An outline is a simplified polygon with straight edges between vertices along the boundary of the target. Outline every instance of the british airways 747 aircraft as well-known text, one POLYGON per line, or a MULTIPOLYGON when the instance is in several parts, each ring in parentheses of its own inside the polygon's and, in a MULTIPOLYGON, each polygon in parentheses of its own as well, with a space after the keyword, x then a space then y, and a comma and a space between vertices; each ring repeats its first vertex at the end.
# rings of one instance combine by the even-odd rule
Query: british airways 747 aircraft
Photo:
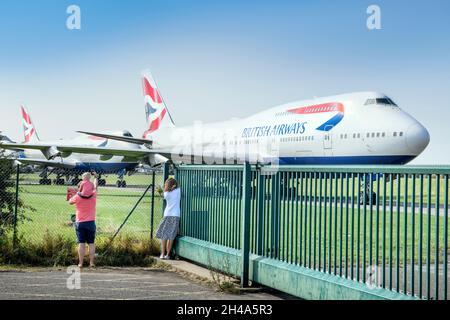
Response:
MULTIPOLYGON (((146 113, 149 126, 140 139, 93 132, 79 132, 104 138, 143 145, 147 147, 145 151, 139 150, 139 154, 147 153, 149 162, 153 164, 166 158, 176 162, 187 162, 191 161, 211 163, 227 163, 246 160, 263 163, 318 165, 373 164, 406 164, 419 155, 428 145, 430 138, 427 129, 410 115, 403 110, 391 99, 383 94, 375 92, 359 92, 293 102, 269 109, 243 119, 200 125, 176 127, 153 78, 149 72, 144 72, 142 80, 146 105, 146 113)), ((103 150, 96 148, 74 148, 73 152, 94 153, 98 152, 119 155, 131 155, 135 151, 127 149, 103 150)))
POLYGON ((79 153, 99 155, 104 158, 116 156, 120 156, 124 159, 136 159, 154 165, 170 160, 176 163, 231 163, 247 161, 255 163, 318 165, 373 164, 406 164, 420 154, 428 145, 430 138, 427 130, 415 119, 399 107, 386 95, 375 92, 359 92, 293 102, 272 108, 242 119, 199 125, 176 127, 154 79, 149 72, 144 72, 142 78, 148 127, 142 138, 104 133, 82 132, 91 136, 145 146, 140 148, 122 147, 109 147, 86 145, 62 145, 57 143, 53 145, 55 150, 64 154, 79 153))
MULTIPOLYGON (((96 148, 120 147, 124 146, 133 150, 140 150, 138 145, 114 141, 110 142, 108 139, 91 136, 81 135, 71 140, 45 141, 40 140, 36 129, 27 110, 22 105, 21 112, 23 124, 24 142, 19 144, 5 139, 0 144, 0 148, 5 149, 17 150, 17 160, 24 164, 41 166, 45 168, 41 174, 40 184, 51 184, 51 180, 47 177, 52 173, 56 174, 55 184, 65 184, 63 176, 73 176, 72 184, 77 184, 79 180, 78 176, 82 173, 88 171, 96 171, 99 175, 106 174, 118 174, 120 179, 116 182, 118 187, 126 187, 126 183, 123 177, 126 172, 134 170, 140 164, 140 159, 136 158, 110 155, 86 154, 77 154, 65 149, 61 150, 57 147, 70 146, 88 146, 96 148)), ((132 137, 128 131, 123 131, 118 135, 132 137)), ((105 180, 100 178, 99 182, 100 186, 105 184, 105 180)))

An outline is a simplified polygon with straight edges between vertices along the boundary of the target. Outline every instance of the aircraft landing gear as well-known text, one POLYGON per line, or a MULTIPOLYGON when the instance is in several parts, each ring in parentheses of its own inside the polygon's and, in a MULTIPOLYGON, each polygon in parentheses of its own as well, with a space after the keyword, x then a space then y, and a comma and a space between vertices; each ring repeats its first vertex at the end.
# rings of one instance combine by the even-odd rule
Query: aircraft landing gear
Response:
POLYGON ((61 179, 61 175, 58 174, 56 178, 56 179, 53 180, 54 185, 64 185, 65 183, 65 181, 62 177, 61 179))
POLYGON ((56 185, 63 185, 65 184, 65 180, 61 178, 58 178, 56 179, 52 182, 56 185))
POLYGON ((100 176, 98 180, 98 185, 101 186, 106 186, 106 180, 105 179, 101 179, 100 176))
POLYGON ((126 188, 127 186, 127 184, 125 180, 117 180, 116 185, 119 188, 126 188))
POLYGON ((76 176, 72 178, 71 183, 72 186, 77 186, 81 181, 78 176, 76 176))
POLYGON ((126 188, 127 186, 127 184, 125 180, 124 179, 124 175, 127 173, 125 172, 127 171, 123 170, 118 173, 118 179, 116 183, 116 186, 119 188, 126 188))
POLYGON ((45 168, 39 175, 41 179, 39 180, 39 184, 42 185, 51 185, 51 179, 48 178, 49 174, 51 174, 51 172, 49 173, 47 168, 45 168))
POLYGON ((42 185, 51 185, 51 179, 45 178, 43 178, 39 180, 39 184, 42 185))

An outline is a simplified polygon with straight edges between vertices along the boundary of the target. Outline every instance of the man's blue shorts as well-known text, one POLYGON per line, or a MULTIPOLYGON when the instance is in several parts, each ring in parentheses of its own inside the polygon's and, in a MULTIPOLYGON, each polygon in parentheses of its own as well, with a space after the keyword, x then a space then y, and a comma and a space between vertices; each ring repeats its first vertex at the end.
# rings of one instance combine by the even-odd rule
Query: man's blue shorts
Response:
POLYGON ((75 224, 75 228, 77 236, 77 241, 78 243, 82 243, 93 244, 95 240, 96 230, 96 226, 95 221, 89 221, 87 222, 76 222, 75 224))

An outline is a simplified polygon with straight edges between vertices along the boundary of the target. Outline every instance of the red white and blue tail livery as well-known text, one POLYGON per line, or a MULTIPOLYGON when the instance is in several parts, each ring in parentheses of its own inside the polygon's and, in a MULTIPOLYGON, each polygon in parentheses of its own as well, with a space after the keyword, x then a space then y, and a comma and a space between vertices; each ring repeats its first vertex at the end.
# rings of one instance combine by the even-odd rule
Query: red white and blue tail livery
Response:
POLYGON ((23 127, 24 139, 24 143, 36 142, 39 141, 39 138, 34 125, 29 114, 24 106, 21 106, 22 123, 23 127))
POLYGON ((143 133, 143 138, 149 138, 151 134, 155 132, 161 128, 170 127, 174 127, 174 124, 169 113, 158 88, 156 82, 153 77, 149 71, 144 71, 142 74, 142 84, 145 103, 146 120, 149 125, 148 129, 143 133))

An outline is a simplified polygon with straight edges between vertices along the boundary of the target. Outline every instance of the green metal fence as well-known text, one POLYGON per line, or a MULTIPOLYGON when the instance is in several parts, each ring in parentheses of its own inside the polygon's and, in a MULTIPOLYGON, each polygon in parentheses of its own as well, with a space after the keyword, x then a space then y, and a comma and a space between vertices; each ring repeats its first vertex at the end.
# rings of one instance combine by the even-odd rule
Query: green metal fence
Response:
POLYGON ((176 168, 176 176, 182 188, 182 210, 181 235, 244 251, 245 239, 249 242, 248 253, 302 267, 409 296, 424 299, 448 299, 448 203, 450 167, 374 166, 346 166, 334 167, 282 166, 277 168, 251 167, 251 172, 246 176, 244 166, 181 166, 176 168), (242 225, 246 204, 250 211, 248 226, 242 225), (249 230, 248 239, 242 238, 246 226, 249 230), (244 196, 246 185, 250 186, 248 196, 244 196))

